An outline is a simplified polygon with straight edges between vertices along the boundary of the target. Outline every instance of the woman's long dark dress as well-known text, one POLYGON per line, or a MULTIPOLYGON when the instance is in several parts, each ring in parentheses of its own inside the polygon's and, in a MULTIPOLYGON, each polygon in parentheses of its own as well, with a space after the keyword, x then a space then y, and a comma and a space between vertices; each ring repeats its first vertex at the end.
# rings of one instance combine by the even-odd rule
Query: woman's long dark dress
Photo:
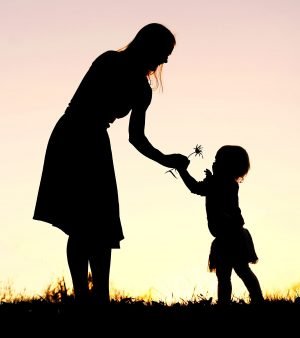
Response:
POLYGON ((67 234, 77 234, 95 239, 104 246, 118 249, 120 241, 124 238, 120 217, 118 194, 110 142, 107 129, 114 120, 125 116, 130 112, 135 99, 150 94, 151 89, 145 76, 139 76, 129 72, 132 68, 127 65, 119 52, 109 51, 99 56, 93 63, 83 79, 65 112, 54 127, 48 143, 43 168, 33 219, 47 222, 61 229, 67 234))

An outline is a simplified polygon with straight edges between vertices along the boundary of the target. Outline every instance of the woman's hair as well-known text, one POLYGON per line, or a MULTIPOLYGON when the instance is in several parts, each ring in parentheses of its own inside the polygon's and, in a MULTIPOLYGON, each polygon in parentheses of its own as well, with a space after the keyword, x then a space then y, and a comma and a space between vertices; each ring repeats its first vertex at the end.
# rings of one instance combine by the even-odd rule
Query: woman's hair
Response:
MULTIPOLYGON (((174 34, 165 26, 161 24, 157 23, 150 23, 140 29, 132 41, 126 46, 119 50, 133 51, 138 56, 146 59, 158 53, 166 54, 169 55, 173 49, 176 44, 176 40, 174 34)), ((152 76, 155 78, 156 84, 154 88, 162 87, 162 81, 161 76, 162 72, 163 64, 161 64, 154 70, 148 70, 147 76, 150 81, 152 76)))
POLYGON ((244 176, 247 174, 250 168, 250 163, 249 156, 247 152, 243 147, 235 145, 223 145, 217 152, 215 158, 215 166, 217 170, 225 175, 228 175, 239 181, 243 181, 244 176))

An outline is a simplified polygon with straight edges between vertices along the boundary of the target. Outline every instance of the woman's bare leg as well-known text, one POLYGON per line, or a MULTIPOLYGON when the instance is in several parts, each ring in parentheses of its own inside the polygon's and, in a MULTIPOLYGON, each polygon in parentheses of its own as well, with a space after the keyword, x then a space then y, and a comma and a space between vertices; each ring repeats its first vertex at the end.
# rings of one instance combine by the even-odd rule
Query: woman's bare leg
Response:
POLYGON ((110 270, 111 260, 111 248, 103 248, 95 247, 90 257, 90 266, 92 275, 93 285, 93 298, 96 304, 107 304, 110 302, 109 281, 110 270))
POLYGON ((79 236, 70 235, 68 239, 67 246, 67 257, 69 268, 71 274, 73 285, 76 303, 81 304, 87 304, 89 296, 88 283, 88 255, 87 251, 86 242, 79 236))

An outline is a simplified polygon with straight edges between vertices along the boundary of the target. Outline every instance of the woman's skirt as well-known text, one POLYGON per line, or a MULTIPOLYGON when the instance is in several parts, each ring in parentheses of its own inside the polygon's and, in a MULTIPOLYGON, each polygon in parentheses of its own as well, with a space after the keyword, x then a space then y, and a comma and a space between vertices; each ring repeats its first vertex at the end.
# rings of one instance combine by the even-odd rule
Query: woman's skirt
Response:
POLYGON ((34 213, 33 219, 47 222, 59 228, 69 235, 74 234, 95 238, 103 245, 109 247, 119 247, 119 241, 124 238, 119 213, 118 193, 110 142, 109 136, 107 131, 108 125, 100 123, 93 118, 81 118, 66 112, 58 121, 52 132, 47 146, 41 178, 34 213))

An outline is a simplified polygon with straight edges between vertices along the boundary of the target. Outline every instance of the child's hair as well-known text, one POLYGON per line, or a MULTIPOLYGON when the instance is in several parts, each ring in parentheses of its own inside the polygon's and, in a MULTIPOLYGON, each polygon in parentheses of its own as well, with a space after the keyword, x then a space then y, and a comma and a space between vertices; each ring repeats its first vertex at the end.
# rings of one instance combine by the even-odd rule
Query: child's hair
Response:
POLYGON ((243 147, 235 145, 223 145, 217 152, 215 158, 215 168, 221 173, 232 177, 236 180, 243 181, 244 176, 247 174, 250 168, 250 163, 249 156, 247 152, 243 147))

